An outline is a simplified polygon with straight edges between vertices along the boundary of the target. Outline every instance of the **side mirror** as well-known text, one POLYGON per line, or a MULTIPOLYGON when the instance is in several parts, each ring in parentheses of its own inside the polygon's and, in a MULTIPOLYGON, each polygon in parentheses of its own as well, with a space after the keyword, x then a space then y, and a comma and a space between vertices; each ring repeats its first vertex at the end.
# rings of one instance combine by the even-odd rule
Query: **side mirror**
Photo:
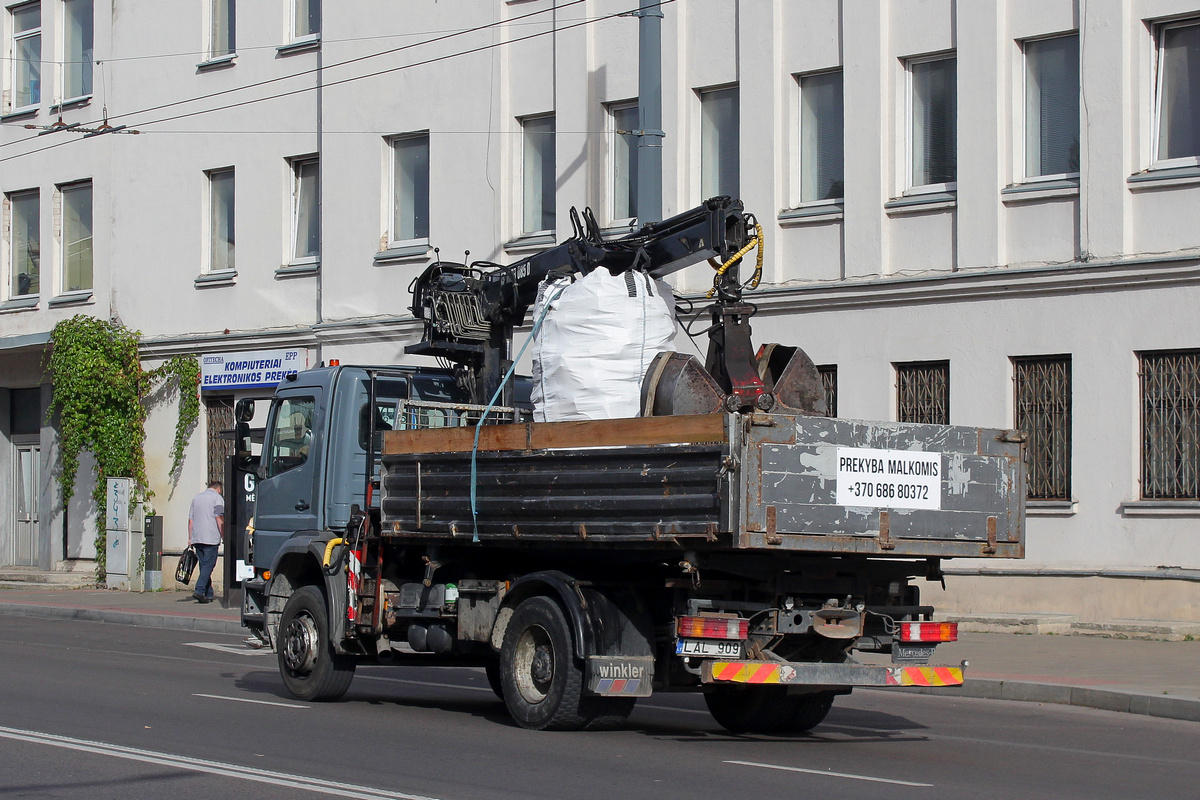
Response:
POLYGON ((260 480, 264 480, 268 478, 268 472, 267 465, 263 464, 260 464, 255 471, 256 477, 260 480))
POLYGON ((240 421, 235 424, 236 455, 240 458, 244 459, 252 456, 252 443, 248 422, 240 421))
MULTIPOLYGON (((237 401, 234 412, 235 420, 240 423, 248 423, 253 419, 255 411, 255 403, 254 399, 248 398, 244 398, 237 401)), ((239 446, 241 434, 239 429, 239 446)))

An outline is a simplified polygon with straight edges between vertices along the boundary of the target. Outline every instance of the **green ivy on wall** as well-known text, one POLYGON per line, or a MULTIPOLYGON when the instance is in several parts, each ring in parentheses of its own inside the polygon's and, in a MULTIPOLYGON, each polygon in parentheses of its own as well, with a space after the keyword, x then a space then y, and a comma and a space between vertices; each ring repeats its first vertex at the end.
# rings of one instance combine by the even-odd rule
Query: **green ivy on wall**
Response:
MULTIPOLYGON (((107 477, 133 477, 141 493, 130 502, 146 500, 150 495, 146 473, 144 447, 148 396, 157 389, 179 392, 179 406, 172 455, 171 476, 177 478, 186 445, 199 419, 199 363, 193 356, 175 356, 152 370, 143 370, 138 351, 140 332, 128 329, 119 323, 78 314, 57 324, 52 331, 49 367, 53 377, 53 396, 50 413, 58 412, 61 467, 58 477, 65 505, 73 497, 80 455, 86 449, 95 458, 95 487, 92 494, 98 509, 98 521, 106 519, 106 481, 107 477)), ((102 521, 96 533, 97 575, 101 581, 105 575, 106 541, 102 521)))

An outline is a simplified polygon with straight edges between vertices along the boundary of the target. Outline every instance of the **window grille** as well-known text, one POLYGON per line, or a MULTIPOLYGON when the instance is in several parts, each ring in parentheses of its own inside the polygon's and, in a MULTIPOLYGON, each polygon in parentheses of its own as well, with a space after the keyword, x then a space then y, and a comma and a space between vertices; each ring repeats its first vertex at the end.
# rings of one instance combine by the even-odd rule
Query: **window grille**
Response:
POLYGON ((919 362, 896 365, 898 396, 898 421, 931 424, 949 424, 950 397, 949 392, 949 361, 919 362))
POLYGON ((236 443, 233 437, 235 427, 233 399, 209 398, 206 401, 207 425, 207 479, 210 483, 215 480, 225 481, 225 466, 227 457, 234 454, 236 443))
POLYGON ((1071 496, 1071 414, 1072 400, 1070 355, 1014 359, 1015 426, 1028 435, 1026 454, 1028 481, 1028 498, 1066 500, 1071 496))
POLYGON ((838 397, 837 378, 837 365, 821 365, 816 368, 820 375, 825 397, 828 417, 837 417, 837 401, 838 397))
POLYGON ((1140 354, 1140 380, 1142 436, 1142 497, 1148 499, 1200 499, 1200 350, 1140 354))

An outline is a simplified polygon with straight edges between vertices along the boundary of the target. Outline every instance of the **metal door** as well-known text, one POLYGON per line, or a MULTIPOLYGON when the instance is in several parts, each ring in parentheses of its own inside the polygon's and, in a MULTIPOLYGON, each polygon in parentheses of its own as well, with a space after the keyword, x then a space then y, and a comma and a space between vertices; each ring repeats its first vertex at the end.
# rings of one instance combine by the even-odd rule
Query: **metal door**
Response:
POLYGON ((272 568, 275 555, 286 540, 296 532, 316 530, 318 523, 317 477, 321 469, 320 441, 313 442, 314 433, 320 433, 316 420, 317 396, 322 390, 316 387, 281 391, 275 399, 268 419, 255 504, 255 565, 261 568, 272 568))
POLYGON ((38 537, 40 468, 40 446, 16 446, 15 451, 15 532, 12 563, 16 566, 37 566, 39 552, 37 547, 38 537))

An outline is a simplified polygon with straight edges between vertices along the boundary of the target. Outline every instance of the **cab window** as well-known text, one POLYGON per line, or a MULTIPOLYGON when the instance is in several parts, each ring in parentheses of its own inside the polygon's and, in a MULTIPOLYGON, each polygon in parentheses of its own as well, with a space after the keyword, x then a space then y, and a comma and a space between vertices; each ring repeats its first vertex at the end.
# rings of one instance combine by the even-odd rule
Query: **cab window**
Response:
POLYGON ((267 471, 270 477, 298 467, 307 461, 312 443, 312 431, 315 413, 315 397, 290 397, 280 400, 273 420, 268 448, 267 471))

